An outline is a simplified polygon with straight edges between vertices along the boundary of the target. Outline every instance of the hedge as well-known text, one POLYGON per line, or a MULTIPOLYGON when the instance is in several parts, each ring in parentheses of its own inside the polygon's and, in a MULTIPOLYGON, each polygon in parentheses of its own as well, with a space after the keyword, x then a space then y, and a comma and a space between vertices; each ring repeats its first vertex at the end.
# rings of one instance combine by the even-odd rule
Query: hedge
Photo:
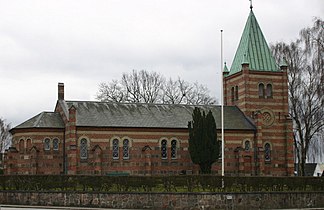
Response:
POLYGON ((0 190, 11 191, 82 191, 87 192, 91 191, 98 192, 263 192, 311 191, 324 191, 324 177, 225 177, 210 175, 161 176, 99 176, 67 175, 0 175, 0 190))

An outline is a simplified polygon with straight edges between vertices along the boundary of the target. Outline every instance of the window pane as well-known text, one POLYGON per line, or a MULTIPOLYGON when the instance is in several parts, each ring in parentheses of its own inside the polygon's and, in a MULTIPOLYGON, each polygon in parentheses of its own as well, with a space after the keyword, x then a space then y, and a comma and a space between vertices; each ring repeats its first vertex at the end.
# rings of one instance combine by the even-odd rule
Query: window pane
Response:
POLYGON ((129 157, 129 140, 127 139, 126 138, 123 142, 123 159, 128 159, 129 157))
POLYGON ((167 159, 167 141, 166 140, 162 140, 161 143, 161 155, 162 159, 167 159))
POLYGON ((54 139, 53 142, 53 150, 59 150, 59 140, 58 139, 54 139))
POLYGON ((262 98, 264 97, 264 84, 260 83, 262 84, 259 84, 259 97, 262 98))
POLYGON ((29 149, 32 147, 31 139, 27 139, 26 145, 28 146, 26 146, 28 150, 29 149))
POLYGON ((272 97, 272 85, 270 84, 268 84, 266 90, 267 97, 270 98, 272 97))
POLYGON ((267 143, 265 145, 264 151, 265 149, 265 161, 270 161, 271 159, 271 150, 270 145, 271 144, 267 143))
POLYGON ((50 139, 48 138, 47 137, 44 141, 44 149, 46 150, 50 150, 50 139))
POLYGON ((250 141, 245 141, 245 149, 246 151, 250 150, 250 141))
POLYGON ((21 153, 24 149, 24 141, 22 138, 19 142, 19 150, 21 153))
POLYGON ((177 157, 177 141, 176 140, 172 140, 171 143, 171 157, 172 159, 176 159, 177 157))
POLYGON ((113 159, 118 159, 119 157, 119 141, 116 139, 114 139, 113 142, 113 159))
POLYGON ((235 86, 235 100, 238 100, 238 86, 235 86))
POLYGON ((87 144, 87 140, 85 139, 81 139, 80 146, 80 158, 83 159, 87 159, 88 151, 87 144))

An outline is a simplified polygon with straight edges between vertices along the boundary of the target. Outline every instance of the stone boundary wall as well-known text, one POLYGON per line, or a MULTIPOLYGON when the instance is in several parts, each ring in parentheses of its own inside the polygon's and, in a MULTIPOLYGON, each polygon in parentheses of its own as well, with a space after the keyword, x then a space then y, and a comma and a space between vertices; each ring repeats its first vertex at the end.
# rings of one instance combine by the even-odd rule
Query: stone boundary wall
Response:
POLYGON ((273 193, 274 192, 250 193, 100 193, 90 192, 86 193, 74 192, 33 192, 11 191, 0 191, 0 204, 5 205, 20 205, 43 206, 89 207, 96 208, 140 209, 227 209, 267 209, 290 208, 313 208, 324 207, 324 192, 289 192, 285 193, 281 192, 273 193))

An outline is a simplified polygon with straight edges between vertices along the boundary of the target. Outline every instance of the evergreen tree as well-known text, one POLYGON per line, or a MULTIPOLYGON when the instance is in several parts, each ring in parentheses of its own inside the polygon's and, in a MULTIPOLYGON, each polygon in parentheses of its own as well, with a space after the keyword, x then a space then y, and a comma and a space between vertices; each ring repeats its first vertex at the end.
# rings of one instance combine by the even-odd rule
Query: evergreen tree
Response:
POLYGON ((192 160, 194 164, 199 164, 201 173, 205 174, 207 173, 211 173, 211 168, 213 163, 218 159, 219 155, 219 148, 220 144, 217 140, 216 125, 215 120, 211 111, 206 115, 204 111, 201 113, 200 109, 196 107, 193 112, 192 116, 193 120, 188 122, 189 136, 189 152, 192 160))

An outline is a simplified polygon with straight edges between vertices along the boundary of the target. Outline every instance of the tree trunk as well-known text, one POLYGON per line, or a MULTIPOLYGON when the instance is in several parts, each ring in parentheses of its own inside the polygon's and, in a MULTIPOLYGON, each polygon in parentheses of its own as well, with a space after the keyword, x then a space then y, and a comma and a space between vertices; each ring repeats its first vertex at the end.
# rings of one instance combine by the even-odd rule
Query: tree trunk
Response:
POLYGON ((201 163, 199 164, 200 168, 200 173, 203 174, 210 174, 211 172, 211 164, 209 163, 201 163))
POLYGON ((305 176, 306 175, 305 172, 306 156, 306 150, 303 146, 302 148, 301 155, 301 159, 300 168, 301 176, 305 176))

